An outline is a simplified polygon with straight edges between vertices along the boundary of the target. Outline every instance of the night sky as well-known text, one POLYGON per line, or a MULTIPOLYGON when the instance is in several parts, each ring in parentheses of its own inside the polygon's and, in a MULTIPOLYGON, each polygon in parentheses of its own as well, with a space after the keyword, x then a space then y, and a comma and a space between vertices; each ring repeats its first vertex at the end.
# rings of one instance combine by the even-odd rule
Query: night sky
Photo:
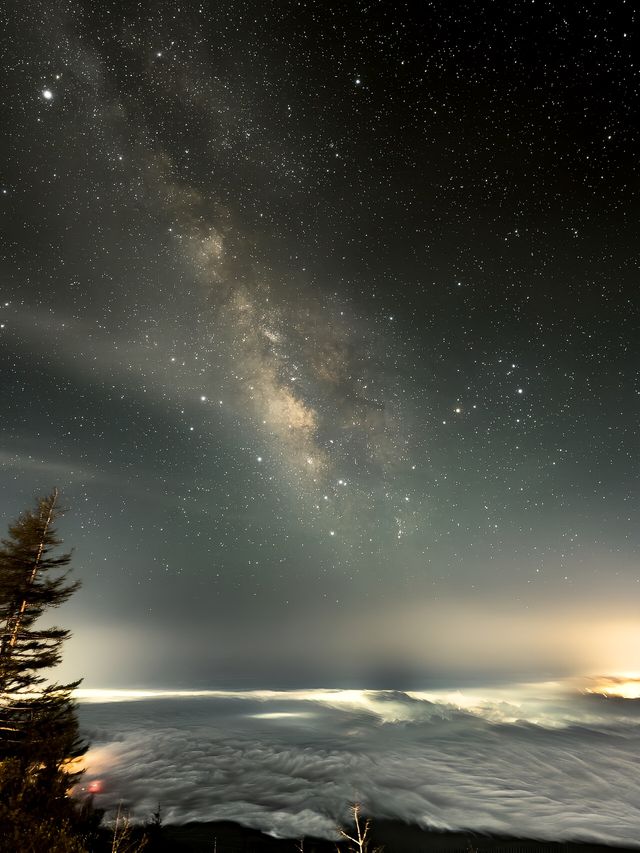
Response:
POLYGON ((638 285, 640 33, 633 2, 352 2, 51 2, 10 0, 5 26, 0 291, 0 505, 3 527, 38 495, 60 486, 68 512, 59 527, 84 588, 54 618, 74 631, 61 674, 93 686, 411 686, 478 678, 511 678, 639 668, 638 285))

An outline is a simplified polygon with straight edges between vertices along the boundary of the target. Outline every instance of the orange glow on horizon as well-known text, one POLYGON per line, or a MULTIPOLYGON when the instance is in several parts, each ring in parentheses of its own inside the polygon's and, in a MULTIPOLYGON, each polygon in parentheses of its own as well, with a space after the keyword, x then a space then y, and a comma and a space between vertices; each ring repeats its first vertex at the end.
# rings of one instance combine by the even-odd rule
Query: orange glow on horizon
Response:
POLYGON ((585 693, 596 694, 613 698, 636 699, 640 699, 640 674, 634 673, 617 676, 605 676, 594 679, 595 684, 585 688, 585 693))

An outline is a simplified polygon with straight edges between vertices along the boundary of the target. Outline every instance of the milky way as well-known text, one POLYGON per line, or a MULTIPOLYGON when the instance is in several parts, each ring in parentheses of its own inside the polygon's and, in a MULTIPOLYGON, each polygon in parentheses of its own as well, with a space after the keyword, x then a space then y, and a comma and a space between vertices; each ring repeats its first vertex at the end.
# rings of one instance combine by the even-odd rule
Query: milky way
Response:
POLYGON ((60 617, 75 631, 64 662, 71 679, 84 674, 89 684, 224 685, 338 684, 392 687, 492 674, 519 675, 634 669, 638 575, 637 128, 636 22, 633 9, 602 10, 596 2, 571 11, 503 4, 357 4, 347 9, 302 3, 96 4, 12 3, 5 93, 7 141, 2 187, 3 246, 0 347, 3 406, 0 499, 7 520, 56 484, 70 510, 61 528, 84 586, 60 617))

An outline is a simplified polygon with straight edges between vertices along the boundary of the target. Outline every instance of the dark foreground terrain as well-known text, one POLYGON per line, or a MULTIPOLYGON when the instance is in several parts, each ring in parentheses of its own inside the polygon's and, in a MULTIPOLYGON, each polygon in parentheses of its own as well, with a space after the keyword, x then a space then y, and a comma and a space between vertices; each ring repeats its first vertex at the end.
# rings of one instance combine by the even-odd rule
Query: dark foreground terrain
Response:
MULTIPOLYGON (((476 850, 480 853, 575 853, 620 853, 632 850, 637 853, 640 848, 615 848, 594 844, 540 842, 532 840, 481 835, 468 832, 450 833, 433 832, 399 822, 379 820, 372 827, 370 850, 383 845, 386 853, 471 853, 476 850)), ((187 823, 182 826, 165 826, 162 830, 161 845, 153 848, 173 853, 253 853, 293 853, 301 850, 300 841, 289 839, 276 839, 231 822, 187 823)), ((303 844, 303 853, 335 853, 336 846, 334 842, 306 837, 303 844)), ((345 852, 349 846, 345 843, 339 846, 345 852)))

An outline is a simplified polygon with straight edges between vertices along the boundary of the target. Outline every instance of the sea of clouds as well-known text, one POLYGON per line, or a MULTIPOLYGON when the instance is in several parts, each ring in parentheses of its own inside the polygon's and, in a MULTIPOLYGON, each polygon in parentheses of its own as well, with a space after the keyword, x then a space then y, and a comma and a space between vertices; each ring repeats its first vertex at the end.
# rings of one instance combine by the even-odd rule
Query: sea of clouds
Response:
POLYGON ((139 819, 148 817, 160 805, 166 822, 232 820, 280 836, 335 837, 337 824, 348 821, 349 805, 358 800, 369 815, 407 821, 429 828, 499 833, 550 840, 582 840, 640 846, 640 800, 637 793, 640 768, 640 700, 615 698, 566 684, 540 684, 458 692, 332 691, 147 693, 86 691, 80 695, 81 727, 92 743, 82 787, 99 790, 97 804, 111 809, 123 801, 139 819))

